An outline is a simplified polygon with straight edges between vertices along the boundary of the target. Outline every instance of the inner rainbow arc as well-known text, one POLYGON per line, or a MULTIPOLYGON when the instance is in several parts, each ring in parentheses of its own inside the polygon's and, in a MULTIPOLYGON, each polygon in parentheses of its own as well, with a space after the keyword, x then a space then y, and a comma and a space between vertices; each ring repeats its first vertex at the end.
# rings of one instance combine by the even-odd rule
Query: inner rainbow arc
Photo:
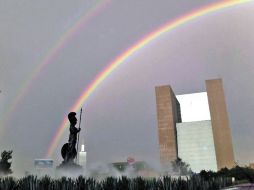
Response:
MULTIPOLYGON (((102 82, 117 68, 126 61, 129 57, 149 43, 151 42, 163 34, 172 30, 190 21, 195 19, 213 12, 241 4, 253 1, 254 0, 231 0, 227 1, 223 1, 218 3, 211 4, 207 6, 191 12, 172 21, 172 19, 164 25, 160 27, 154 31, 150 33, 136 43, 114 59, 113 61, 109 63, 107 67, 99 73, 86 89, 83 92, 69 111, 78 111, 82 106, 85 102, 102 82)), ((59 142, 59 141, 68 125, 68 120, 69 119, 65 118, 56 132, 48 148, 47 152, 46 157, 51 157, 59 142)))

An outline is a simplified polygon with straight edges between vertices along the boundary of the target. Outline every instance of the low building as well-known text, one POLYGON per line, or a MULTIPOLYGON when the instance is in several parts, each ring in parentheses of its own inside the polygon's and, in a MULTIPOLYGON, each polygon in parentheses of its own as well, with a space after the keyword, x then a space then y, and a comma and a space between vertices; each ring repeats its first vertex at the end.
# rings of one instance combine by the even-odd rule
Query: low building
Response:
POLYGON ((49 175, 50 176, 54 176, 55 174, 55 170, 53 166, 54 163, 52 159, 35 159, 34 162, 34 166, 36 171, 36 175, 41 176, 49 175))
POLYGON ((152 169, 151 168, 146 162, 142 161, 137 161, 130 164, 127 162, 119 162, 111 163, 110 165, 122 174, 124 175, 128 175, 130 177, 140 176, 145 177, 155 177, 159 175, 157 172, 152 169))

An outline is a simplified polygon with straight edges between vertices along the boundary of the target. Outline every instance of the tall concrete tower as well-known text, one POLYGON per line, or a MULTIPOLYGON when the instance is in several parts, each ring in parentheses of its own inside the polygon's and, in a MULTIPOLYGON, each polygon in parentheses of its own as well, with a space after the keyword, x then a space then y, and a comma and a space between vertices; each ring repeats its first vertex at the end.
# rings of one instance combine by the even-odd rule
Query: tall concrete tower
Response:
POLYGON ((235 165, 234 160, 234 156, 231 135, 231 131, 230 131, 228 118, 226 105, 224 93, 222 80, 220 79, 214 79, 212 80, 206 80, 206 86, 208 99, 211 118, 212 128, 215 147, 215 150, 218 170, 225 167, 230 168, 231 168, 235 165))
POLYGON ((162 168, 167 169, 171 167, 171 161, 174 161, 177 157, 177 143, 176 128, 176 124, 177 122, 181 122, 180 105, 175 96, 170 86, 159 86, 155 88, 156 94, 157 113, 158 129, 159 138, 160 152, 160 159, 162 168))

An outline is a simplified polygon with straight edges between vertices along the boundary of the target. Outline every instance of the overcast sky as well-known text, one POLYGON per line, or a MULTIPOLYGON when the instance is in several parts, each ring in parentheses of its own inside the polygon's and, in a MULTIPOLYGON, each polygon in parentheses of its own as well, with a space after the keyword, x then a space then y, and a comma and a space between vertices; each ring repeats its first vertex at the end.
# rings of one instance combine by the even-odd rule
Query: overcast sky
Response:
MULTIPOLYGON (((137 160, 145 160, 157 166, 159 161, 159 153, 154 86, 159 85, 170 84, 177 95, 205 91, 205 79, 223 78, 224 86, 236 161, 246 164, 254 161, 253 142, 254 130, 253 126, 254 94, 253 82, 254 70, 253 60, 254 38, 254 3, 248 3, 216 12, 199 18, 163 35, 136 53, 127 60, 108 77, 91 96, 85 106, 83 115, 81 139, 85 141, 89 163, 125 161, 128 156, 132 156, 137 160)), ((118 55, 151 31, 171 20, 215 1, 207 0, 200 1, 166 0, 117 0, 110 1, 96 12, 72 37, 65 45, 50 61, 33 80, 30 89, 21 100, 6 122, 0 121, 0 150, 14 149, 13 170, 23 172, 25 167, 31 168, 34 158, 41 158, 45 155, 50 142, 57 129, 75 101, 98 73, 118 55)), ((66 32, 84 15, 98 3, 97 7, 101 6, 103 2, 92 0, 86 1, 78 0, 74 2, 67 0, 43 1, 21 0, 6 1, 0 0, 0 80, 0 105, 0 113, 2 118, 24 86, 25 82, 66 32)), ((53 157, 57 165, 61 162, 60 151, 62 144, 68 141, 68 131, 66 131, 53 157)))

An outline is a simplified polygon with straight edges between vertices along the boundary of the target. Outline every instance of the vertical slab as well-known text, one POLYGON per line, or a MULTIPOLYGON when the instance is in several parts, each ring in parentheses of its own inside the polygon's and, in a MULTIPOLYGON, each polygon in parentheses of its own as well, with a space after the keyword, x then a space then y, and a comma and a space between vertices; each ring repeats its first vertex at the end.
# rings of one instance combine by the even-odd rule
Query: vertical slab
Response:
POLYGON ((177 100, 170 86, 157 86, 159 87, 155 87, 156 97, 157 114, 158 130, 159 139, 160 151, 160 158, 161 166, 165 169, 169 168, 171 165, 171 161, 175 160, 177 157, 177 143, 176 126, 176 122, 181 122, 180 107, 180 105, 177 100))
POLYGON ((224 93, 222 81, 221 79, 214 79, 212 80, 206 80, 206 86, 208 99, 212 125, 213 134, 215 146, 215 150, 217 162, 218 170, 225 167, 230 168, 231 168, 235 165, 234 160, 234 156, 232 143, 231 132, 229 127, 229 123, 228 118, 226 105, 224 93))

